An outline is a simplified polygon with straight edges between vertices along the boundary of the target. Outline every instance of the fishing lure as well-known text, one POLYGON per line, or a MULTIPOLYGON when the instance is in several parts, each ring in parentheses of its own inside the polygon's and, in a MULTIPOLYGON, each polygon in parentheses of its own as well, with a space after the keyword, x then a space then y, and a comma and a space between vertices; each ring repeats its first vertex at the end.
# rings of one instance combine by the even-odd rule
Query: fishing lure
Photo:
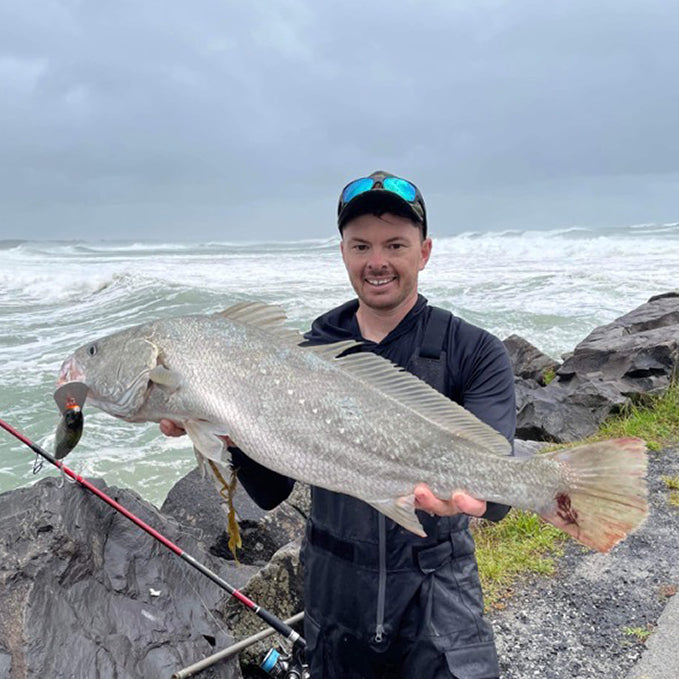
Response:
POLYGON ((55 459, 60 460, 66 457, 77 445, 83 432, 84 420, 82 409, 87 395, 88 389, 84 383, 78 382, 70 382, 61 386, 54 394, 54 398, 62 414, 55 433, 55 459))

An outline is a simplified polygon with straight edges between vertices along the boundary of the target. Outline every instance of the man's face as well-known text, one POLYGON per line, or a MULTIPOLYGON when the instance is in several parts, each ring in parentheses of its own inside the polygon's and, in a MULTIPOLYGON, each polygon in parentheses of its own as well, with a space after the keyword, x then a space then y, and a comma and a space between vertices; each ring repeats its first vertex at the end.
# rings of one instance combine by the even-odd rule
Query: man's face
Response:
POLYGON ((341 244, 342 256, 352 285, 362 305, 378 311, 387 311, 414 304, 417 296, 418 275, 428 261, 431 251, 431 239, 421 239, 421 231, 411 220, 386 213, 380 217, 364 214, 348 222, 344 228, 341 244))

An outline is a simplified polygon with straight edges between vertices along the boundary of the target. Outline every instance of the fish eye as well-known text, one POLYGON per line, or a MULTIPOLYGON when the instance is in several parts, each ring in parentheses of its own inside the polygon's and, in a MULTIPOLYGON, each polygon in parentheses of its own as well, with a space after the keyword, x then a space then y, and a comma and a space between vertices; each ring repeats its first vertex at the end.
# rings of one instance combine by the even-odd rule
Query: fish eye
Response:
POLYGON ((87 351, 90 356, 94 356, 97 352, 97 346, 94 344, 93 344, 88 347, 87 351))

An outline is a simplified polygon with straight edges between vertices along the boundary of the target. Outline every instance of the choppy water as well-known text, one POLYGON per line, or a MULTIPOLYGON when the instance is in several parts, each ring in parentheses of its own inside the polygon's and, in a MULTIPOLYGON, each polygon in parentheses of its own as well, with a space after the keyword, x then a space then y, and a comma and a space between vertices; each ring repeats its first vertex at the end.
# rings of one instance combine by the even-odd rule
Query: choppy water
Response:
MULTIPOLYGON (((52 396, 54 382, 62 359, 87 340, 145 320, 195 312, 214 312, 238 301, 255 299, 280 304, 287 310, 291 326, 303 331, 315 316, 353 296, 338 251, 338 238, 323 240, 275 243, 24 242, 0 240, 0 417, 49 450, 58 415, 52 396)), ((421 291, 433 302, 503 337, 516 332, 556 358, 570 349, 596 327, 638 306, 651 296, 679 288, 679 224, 634 226, 598 231, 576 228, 557 231, 470 233, 435 240, 431 263, 421 275, 421 291)), ((160 503, 173 483, 195 464, 188 439, 168 439, 158 434, 156 425, 131 425, 86 407, 86 426, 82 441, 66 462, 80 474, 104 476, 109 483, 131 487, 152 502, 160 503)), ((0 430, 0 492, 33 481, 32 456, 28 448, 0 430)))

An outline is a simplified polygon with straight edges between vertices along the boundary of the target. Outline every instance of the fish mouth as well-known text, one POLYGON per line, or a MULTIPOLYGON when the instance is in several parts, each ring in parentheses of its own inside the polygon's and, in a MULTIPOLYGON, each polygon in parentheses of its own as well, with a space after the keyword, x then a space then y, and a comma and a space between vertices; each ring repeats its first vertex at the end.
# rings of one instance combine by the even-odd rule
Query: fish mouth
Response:
POLYGON ((82 409, 89 392, 89 388, 84 381, 85 376, 83 372, 76 363, 75 358, 71 356, 62 364, 53 397, 61 413, 64 414, 67 410, 76 406, 82 409))
POLYGON ((70 382, 84 382, 85 375, 78 365, 74 357, 72 356, 63 362, 56 385, 58 387, 70 382))

